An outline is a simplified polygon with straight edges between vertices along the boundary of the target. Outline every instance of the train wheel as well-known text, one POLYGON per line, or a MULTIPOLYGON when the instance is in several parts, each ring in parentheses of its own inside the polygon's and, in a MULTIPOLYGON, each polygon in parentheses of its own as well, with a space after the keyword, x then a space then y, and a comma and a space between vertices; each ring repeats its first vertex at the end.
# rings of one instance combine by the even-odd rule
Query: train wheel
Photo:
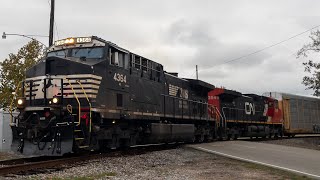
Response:
POLYGON ((200 143, 204 142, 205 138, 204 134, 202 132, 202 134, 198 136, 198 142, 200 143))
POLYGON ((232 135, 230 134, 227 135, 227 140, 229 141, 231 139, 232 135))
POLYGON ((196 143, 196 137, 195 134, 191 140, 191 143, 196 143))
POLYGON ((234 134, 233 140, 237 140, 239 136, 238 134, 234 134))
POLYGON ((269 135, 269 139, 272 139, 273 134, 271 132, 269 135))
POLYGON ((231 136, 231 139, 234 140, 235 140, 235 136, 234 132, 231 136))

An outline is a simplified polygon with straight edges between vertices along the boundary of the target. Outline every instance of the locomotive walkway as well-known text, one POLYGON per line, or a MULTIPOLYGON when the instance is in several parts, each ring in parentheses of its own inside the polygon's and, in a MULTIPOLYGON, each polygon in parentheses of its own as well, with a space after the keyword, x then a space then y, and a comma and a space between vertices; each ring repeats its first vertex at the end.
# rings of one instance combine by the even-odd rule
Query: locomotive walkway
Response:
POLYGON ((208 152, 239 160, 263 165, 296 173, 318 179, 320 179, 320 151, 301 148, 279 145, 263 143, 243 141, 237 140, 239 141, 223 141, 210 143, 189 145, 188 146, 196 149, 208 152))

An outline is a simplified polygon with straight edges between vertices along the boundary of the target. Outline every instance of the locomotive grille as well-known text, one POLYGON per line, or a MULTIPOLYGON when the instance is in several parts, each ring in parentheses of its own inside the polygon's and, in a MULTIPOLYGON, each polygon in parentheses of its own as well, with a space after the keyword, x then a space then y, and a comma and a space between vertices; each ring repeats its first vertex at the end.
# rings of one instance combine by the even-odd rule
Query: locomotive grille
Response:
POLYGON ((30 78, 26 79, 25 84, 25 94, 28 100, 31 94, 31 100, 40 99, 44 99, 44 90, 46 89, 46 96, 49 97, 57 96, 61 96, 61 78, 63 81, 63 98, 75 98, 72 87, 78 98, 85 98, 84 90, 86 94, 87 94, 88 98, 96 98, 101 82, 102 77, 91 74, 79 74, 75 75, 59 75, 47 77, 48 76, 42 76, 30 78), (46 79, 47 88, 43 88, 45 84, 44 79, 46 79), (33 86, 30 88, 31 81, 33 86), (80 84, 78 82, 80 82, 82 86, 81 88, 80 84), (83 86, 84 91, 82 90, 83 86), (31 93, 30 92, 31 89, 31 93))

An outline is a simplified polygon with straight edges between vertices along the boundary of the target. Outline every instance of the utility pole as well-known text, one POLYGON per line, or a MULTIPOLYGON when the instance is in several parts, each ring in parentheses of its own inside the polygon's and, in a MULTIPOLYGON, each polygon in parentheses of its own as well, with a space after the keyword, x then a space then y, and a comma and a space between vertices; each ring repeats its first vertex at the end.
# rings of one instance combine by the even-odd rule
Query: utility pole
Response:
POLYGON ((51 0, 51 5, 50 18, 50 22, 49 37, 49 48, 53 43, 53 39, 54 23, 54 12, 55 4, 55 0, 51 0))
POLYGON ((196 78, 198 81, 198 65, 196 65, 196 78))

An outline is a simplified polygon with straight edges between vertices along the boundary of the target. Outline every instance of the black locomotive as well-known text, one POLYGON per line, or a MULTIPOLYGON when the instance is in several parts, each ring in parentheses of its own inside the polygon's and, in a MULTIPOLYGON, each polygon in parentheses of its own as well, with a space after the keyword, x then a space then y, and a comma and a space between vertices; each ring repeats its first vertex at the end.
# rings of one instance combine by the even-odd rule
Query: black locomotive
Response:
POLYGON ((13 140, 12 149, 27 155, 43 155, 54 156, 84 150, 95 150, 152 143, 188 142, 212 140, 216 134, 215 117, 208 114, 209 106, 207 102, 208 91, 214 90, 214 86, 200 80, 179 78, 176 73, 165 72, 162 65, 146 58, 128 51, 112 43, 97 37, 83 37, 69 38, 57 41, 49 50, 46 57, 39 63, 26 71, 27 78, 19 86, 21 97, 17 98, 17 106, 20 111, 19 115, 13 119, 11 125, 13 132, 13 140))

